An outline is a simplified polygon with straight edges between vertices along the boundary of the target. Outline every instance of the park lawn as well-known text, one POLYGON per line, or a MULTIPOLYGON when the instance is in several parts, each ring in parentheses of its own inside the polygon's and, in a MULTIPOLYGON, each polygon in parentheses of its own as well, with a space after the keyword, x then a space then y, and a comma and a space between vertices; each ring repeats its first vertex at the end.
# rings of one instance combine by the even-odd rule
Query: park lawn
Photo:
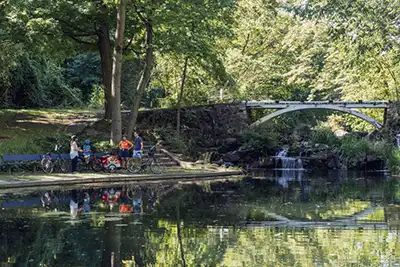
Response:
POLYGON ((9 154, 41 154, 49 151, 43 151, 50 149, 51 138, 63 138, 68 134, 67 127, 76 120, 95 117, 96 113, 91 111, 85 110, 55 109, 43 109, 39 110, 29 109, 22 109, 16 110, 6 109, 0 111, 0 155, 9 154))

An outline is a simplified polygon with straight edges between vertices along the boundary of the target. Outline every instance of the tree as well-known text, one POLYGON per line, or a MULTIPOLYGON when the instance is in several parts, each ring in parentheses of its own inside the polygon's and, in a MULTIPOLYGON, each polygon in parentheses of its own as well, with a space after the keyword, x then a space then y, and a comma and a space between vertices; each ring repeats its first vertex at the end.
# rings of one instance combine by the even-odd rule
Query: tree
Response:
MULTIPOLYGON (((231 12, 234 7, 234 1, 228 0, 222 0, 210 2, 202 1, 176 1, 161 3, 152 2, 141 8, 144 12, 137 12, 142 15, 141 19, 146 27, 146 49, 145 65, 141 80, 136 91, 135 100, 135 104, 132 109, 129 121, 128 136, 132 133, 136 123, 137 113, 140 106, 141 97, 145 89, 149 84, 154 63, 153 52, 156 52, 160 59, 165 56, 178 62, 183 59, 186 65, 185 76, 186 78, 186 71, 189 65, 189 59, 193 59, 193 64, 209 73, 216 72, 212 74, 218 77, 222 73, 216 68, 221 66, 219 56, 221 51, 219 51, 218 41, 230 35, 230 24, 231 12), (150 39, 153 35, 148 35, 154 30, 154 40, 150 39), (152 31, 147 30, 151 25, 152 31), (149 41, 152 41, 151 47, 149 41)), ((185 80, 180 87, 174 85, 174 90, 177 89, 182 92, 177 94, 177 100, 174 105, 182 103, 185 84, 185 80)))
POLYGON ((13 18, 9 24, 13 29, 13 38, 26 41, 34 44, 40 52, 47 51, 46 53, 53 55, 73 55, 76 50, 81 51, 92 51, 97 50, 101 58, 102 76, 102 81, 104 86, 105 104, 104 102, 105 114, 105 118, 111 118, 111 92, 112 70, 112 43, 109 35, 110 29, 109 25, 114 19, 115 14, 111 5, 107 4, 102 0, 96 0, 92 2, 85 0, 78 0, 73 3, 63 0, 52 1, 46 0, 39 0, 37 1, 11 1, 8 3, 9 13, 13 18))
POLYGON ((117 8, 117 24, 115 36, 116 43, 115 45, 113 57, 112 87, 111 89, 112 103, 112 121, 111 140, 111 144, 113 145, 117 144, 122 137, 121 105, 120 84, 121 86, 121 74, 122 58, 124 37, 126 14, 126 10, 127 0, 119 0, 117 8))
POLYGON ((153 45, 153 29, 152 20, 149 18, 145 18, 143 14, 136 8, 139 17, 145 27, 146 38, 145 39, 145 45, 146 49, 144 63, 144 67, 141 74, 139 82, 135 91, 135 96, 134 103, 131 110, 128 122, 129 122, 127 132, 127 136, 131 137, 135 128, 137 118, 143 93, 150 80, 151 73, 153 69, 154 64, 153 45))
POLYGON ((186 56, 183 70, 182 74, 182 78, 181 83, 179 95, 177 105, 177 124, 176 132, 178 137, 180 134, 181 117, 180 119, 181 112, 181 104, 183 96, 185 84, 185 80, 186 80, 188 66, 189 58, 190 57, 186 56))

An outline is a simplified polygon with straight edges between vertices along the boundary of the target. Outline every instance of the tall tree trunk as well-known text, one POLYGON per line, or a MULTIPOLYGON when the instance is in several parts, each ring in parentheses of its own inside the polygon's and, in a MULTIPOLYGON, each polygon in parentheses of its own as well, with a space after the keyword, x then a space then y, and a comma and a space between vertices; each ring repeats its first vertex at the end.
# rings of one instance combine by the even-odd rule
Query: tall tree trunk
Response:
POLYGON ((103 83, 104 89, 104 108, 105 112, 104 119, 111 119, 112 115, 112 100, 111 96, 112 74, 112 54, 110 38, 109 31, 109 25, 105 23, 105 24, 101 25, 98 31, 98 47, 101 60, 102 76, 103 83))
POLYGON ((142 96, 144 91, 150 80, 151 74, 154 64, 154 60, 152 39, 153 35, 151 22, 147 20, 143 20, 146 28, 146 51, 145 64, 138 84, 136 89, 135 94, 134 104, 131 110, 129 118, 129 123, 127 133, 126 133, 128 137, 132 137, 133 132, 135 128, 139 110, 142 96))
POLYGON ((183 96, 185 83, 186 78, 187 74, 188 62, 188 56, 186 56, 185 60, 184 67, 182 75, 181 85, 180 87, 180 91, 177 104, 177 116, 176 133, 178 137, 180 135, 181 121, 181 104, 183 96))
POLYGON ((113 59, 112 82, 111 92, 112 102, 112 122, 111 139, 110 141, 113 146, 118 143, 122 136, 121 106, 120 108, 121 100, 120 88, 121 82, 121 77, 122 57, 124 36, 127 0, 119 0, 117 10, 117 24, 115 36, 115 42, 116 42, 114 50, 113 59))

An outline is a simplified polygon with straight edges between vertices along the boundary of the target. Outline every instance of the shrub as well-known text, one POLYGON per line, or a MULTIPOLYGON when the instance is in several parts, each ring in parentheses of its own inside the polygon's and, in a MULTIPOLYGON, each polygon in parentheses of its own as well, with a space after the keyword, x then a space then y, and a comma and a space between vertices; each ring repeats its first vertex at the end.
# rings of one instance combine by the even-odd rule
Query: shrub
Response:
POLYGON ((364 161, 367 156, 368 155, 369 155, 372 150, 370 147, 370 143, 367 140, 359 138, 354 136, 349 135, 342 138, 341 141, 340 148, 339 146, 338 151, 341 156, 341 157, 345 159, 347 163, 347 167, 354 167, 359 163, 364 161))
POLYGON ((396 173, 400 172, 400 149, 393 147, 388 155, 388 157, 387 164, 390 171, 396 173))
POLYGON ((319 127, 321 128, 316 128, 312 134, 311 135, 311 142, 315 144, 317 143, 319 144, 323 144, 328 145, 334 147, 338 146, 340 144, 340 140, 330 129, 323 127, 319 127))
POLYGON ((276 150, 279 146, 279 134, 271 128, 269 124, 264 124, 254 128, 250 128, 243 132, 241 136, 242 142, 244 146, 248 148, 253 149, 260 152, 267 153, 272 150, 276 150))

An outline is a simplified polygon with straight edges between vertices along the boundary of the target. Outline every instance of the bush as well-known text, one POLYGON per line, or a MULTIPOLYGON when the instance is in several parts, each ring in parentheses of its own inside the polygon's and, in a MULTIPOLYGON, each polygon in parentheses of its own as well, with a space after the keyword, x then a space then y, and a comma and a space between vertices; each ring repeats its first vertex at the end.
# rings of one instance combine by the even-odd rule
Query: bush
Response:
POLYGON ((400 171, 400 149, 393 147, 388 155, 387 164, 390 171, 395 173, 399 173, 400 171))
POLYGON ((312 134, 311 137, 311 142, 315 144, 323 144, 334 147, 339 145, 340 144, 340 140, 331 130, 327 128, 322 127, 320 128, 316 128, 312 134))
POLYGON ((173 151, 178 153, 191 158, 196 158, 200 155, 199 154, 195 140, 186 137, 181 135, 177 136, 172 134, 167 140, 168 140, 169 144, 173 151))
POLYGON ((271 152, 276 150, 279 146, 279 134, 271 128, 269 124, 264 124, 257 127, 248 129, 242 134, 241 138, 243 143, 245 147, 254 150, 267 154, 271 152))
POLYGON ((364 139, 359 138, 354 136, 349 135, 341 138, 341 143, 338 149, 338 151, 342 158, 346 160, 347 164, 347 167, 354 167, 361 162, 363 162, 366 158, 372 151, 370 142, 364 139))
POLYGON ((176 130, 172 127, 163 127, 159 128, 155 128, 153 134, 154 138, 157 140, 164 140, 168 146, 173 152, 178 153, 191 158, 198 158, 199 154, 198 147, 194 139, 189 137, 182 133, 178 136, 176 134, 176 130))

